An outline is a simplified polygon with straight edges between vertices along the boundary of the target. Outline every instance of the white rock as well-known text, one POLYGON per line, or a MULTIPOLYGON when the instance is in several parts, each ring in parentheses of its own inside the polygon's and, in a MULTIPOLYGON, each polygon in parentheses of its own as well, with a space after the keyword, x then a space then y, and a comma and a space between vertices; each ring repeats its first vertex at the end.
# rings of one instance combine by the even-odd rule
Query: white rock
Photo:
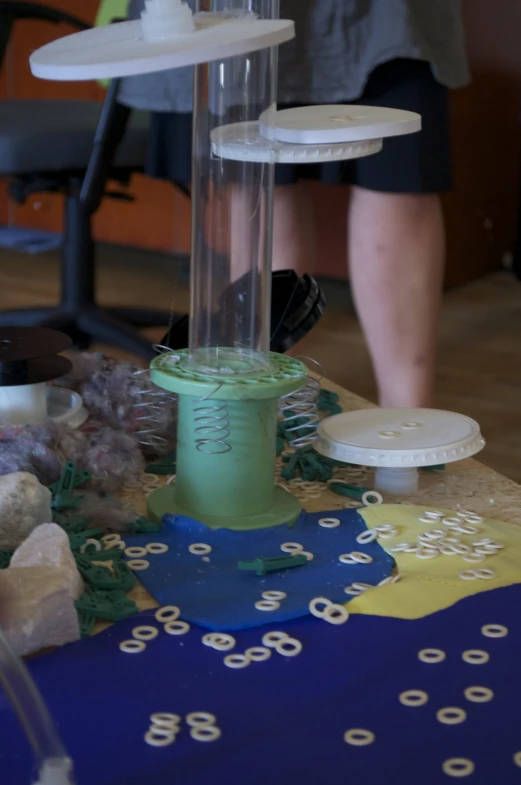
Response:
POLYGON ((24 656, 54 646, 58 646, 80 639, 78 618, 68 586, 69 577, 66 571, 58 567, 44 567, 23 567, 0 570, 0 625, 19 656, 24 656))
POLYGON ((39 566, 50 566, 63 568, 67 575, 67 587, 73 599, 78 599, 84 591, 84 585, 83 580, 79 572, 69 544, 69 538, 63 529, 55 523, 45 523, 36 527, 29 536, 18 548, 13 555, 10 564, 10 568, 17 568, 39 566))
POLYGON ((36 526, 52 520, 51 502, 52 496, 50 490, 39 483, 36 477, 26 472, 19 472, 0 477, 0 548, 15 548, 23 542, 36 526))

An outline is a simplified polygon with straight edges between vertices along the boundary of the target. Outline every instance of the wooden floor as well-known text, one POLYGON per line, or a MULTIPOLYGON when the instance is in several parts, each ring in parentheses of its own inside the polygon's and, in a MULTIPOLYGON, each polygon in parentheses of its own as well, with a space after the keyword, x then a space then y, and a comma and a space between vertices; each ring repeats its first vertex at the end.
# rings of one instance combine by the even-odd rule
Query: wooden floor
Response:
MULTIPOLYGON (((506 273, 499 273, 448 293, 445 298, 440 339, 440 356, 436 406, 471 415, 479 421, 488 444, 482 456, 483 461, 521 483, 521 284, 506 273)), ((186 264, 150 254, 115 248, 101 248, 99 256, 99 298, 101 303, 153 306, 185 313, 188 303, 186 264)), ((371 400, 375 400, 375 389, 369 359, 351 302, 347 285, 326 284, 329 306, 319 326, 301 345, 302 353, 320 360, 330 378, 338 383, 371 400)), ((56 301, 58 292, 58 259, 53 253, 34 257, 0 251, 0 309, 51 304, 56 301)))

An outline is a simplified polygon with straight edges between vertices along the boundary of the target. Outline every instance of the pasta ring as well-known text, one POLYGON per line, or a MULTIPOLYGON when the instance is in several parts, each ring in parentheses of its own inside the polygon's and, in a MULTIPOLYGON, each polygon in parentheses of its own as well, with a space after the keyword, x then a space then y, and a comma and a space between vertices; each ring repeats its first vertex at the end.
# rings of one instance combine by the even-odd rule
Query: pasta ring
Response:
POLYGON ((283 543, 280 547, 281 551, 291 554, 295 553, 295 554, 303 550, 304 546, 298 543, 292 542, 283 543))
POLYGON ((186 723, 191 727, 204 727, 210 725, 215 725, 216 721, 216 717, 214 715, 207 712, 192 712, 185 717, 186 723))
POLYGON ((274 649, 277 644, 284 640, 289 639, 290 636, 286 633, 279 631, 273 631, 267 633, 263 636, 262 641, 263 645, 274 649))
POLYGON ((142 557, 147 555, 147 549, 143 547, 139 547, 133 546, 134 547, 129 547, 125 549, 125 555, 130 558, 134 558, 138 559, 142 557))
POLYGON ((441 522, 445 525, 450 528, 455 527, 459 527, 461 524, 461 519, 457 518, 453 518, 447 517, 448 518, 443 518, 441 522))
POLYGON ((223 633, 210 633, 202 637, 203 644, 212 648, 218 651, 230 651, 236 644, 236 640, 231 635, 223 633))
POLYGON ((278 610, 280 607, 280 602, 273 600, 262 600, 255 603, 255 609, 262 611, 269 612, 278 610))
POLYGON ((335 518, 321 518, 318 522, 320 527, 327 528, 335 528, 340 526, 340 520, 335 518))
MULTIPOLYGON (((396 575, 392 575, 384 579, 378 583, 378 586, 392 585, 400 581, 402 575, 398 574, 396 575)), ((347 594, 347 589, 346 592, 347 594)))
POLYGON ((287 593, 280 591, 266 591, 262 593, 262 598, 266 600, 277 600, 275 601, 283 600, 287 598, 287 593))
POLYGON ((159 632, 156 627, 142 625, 144 626, 135 627, 132 631, 132 635, 136 640, 141 641, 150 641, 154 639, 158 636, 159 632))
POLYGON ((460 724, 466 720, 467 714, 464 710, 457 707, 447 707, 439 710, 436 715, 438 721, 443 724, 452 725, 460 724))
POLYGON ((134 639, 121 642, 119 645, 120 650, 126 653, 139 653, 143 652, 146 648, 146 644, 142 641, 134 639))
POLYGON ((357 543, 362 544, 368 544, 374 541, 378 536, 378 532, 374 529, 368 529, 357 536, 356 539, 357 543))
POLYGON ((212 550, 211 546, 207 544, 203 543, 195 543, 190 545, 188 550, 191 554, 204 556, 209 554, 212 550))
POLYGON ((486 652, 481 650, 468 650, 463 652, 462 658, 466 663, 471 664, 476 664, 478 665, 487 663, 490 659, 490 655, 486 652))
POLYGON ((311 614, 318 618, 323 618, 324 613, 326 608, 334 604, 330 600, 320 597, 316 597, 310 602, 309 606, 309 610, 311 614), (319 605, 324 605, 324 609, 320 611, 318 608, 319 605))
POLYGON ((310 552, 306 551, 301 551, 297 553, 300 556, 306 556, 308 562, 313 560, 314 558, 314 554, 310 552))
POLYGON ((362 592, 364 592, 370 589, 374 588, 374 586, 369 584, 356 582, 353 582, 352 585, 353 588, 362 592))
POLYGON ((446 658, 446 654, 443 650, 433 648, 429 649, 422 649, 418 654, 418 658, 423 662, 429 664, 436 664, 445 660, 446 658))
POLYGON ((175 727, 177 730, 182 718, 179 715, 175 714, 158 712, 151 715, 150 718, 152 725, 156 726, 159 728, 164 728, 174 730, 175 727))
POLYGON ((493 699, 494 695, 493 691, 487 687, 473 686, 475 687, 470 687, 465 690, 464 693, 465 698, 470 701, 476 703, 483 703, 488 702, 493 699))
POLYGON ((164 627, 164 631, 168 634, 173 635, 185 635, 190 630, 190 626, 187 622, 175 620, 166 623, 164 627))
POLYGON ((259 646, 251 647, 246 650, 245 653, 253 662, 262 662, 268 660, 271 656, 271 652, 270 648, 259 646))
POLYGON ((343 554, 339 556, 339 561, 344 564, 353 564, 357 563, 356 559, 354 558, 352 553, 347 553, 349 554, 343 554))
POLYGON ((361 500, 364 506, 378 506, 383 504, 383 496, 379 493, 375 491, 366 491, 362 496, 361 500), (376 501, 370 501, 371 498, 376 499, 376 501))
POLYGON ((215 726, 200 726, 191 728, 190 733, 191 737, 195 740, 202 742, 211 742, 219 739, 222 734, 220 729, 215 726))
POLYGON ((301 642, 296 639, 289 637, 277 643, 274 647, 278 654, 282 656, 291 657, 298 656, 302 651, 303 647, 301 642))
POLYGON ((453 758, 445 761, 442 766, 443 772, 449 776, 456 777, 464 777, 473 773, 475 769, 475 765, 471 760, 463 758, 453 758))
POLYGON ((84 554, 86 550, 89 545, 94 545, 96 552, 98 552, 102 550, 102 546, 100 542, 96 539, 92 538, 88 538, 85 542, 84 545, 82 545, 80 549, 80 553, 84 554))
POLYGON ((140 571, 145 570, 149 568, 150 564, 147 560, 141 559, 134 559, 127 562, 128 567, 134 571, 140 571))
POLYGON ((399 696, 399 699, 402 704, 409 707, 418 707, 423 705, 427 703, 429 698, 428 694, 424 691, 420 690, 410 690, 402 692, 399 696))
POLYGON ((164 543, 149 543, 146 547, 146 551, 151 554, 156 554, 156 555, 165 553, 169 550, 168 546, 164 543))
POLYGON ((345 732, 344 737, 344 741, 349 744, 355 746, 365 746, 371 744, 375 741, 375 735, 373 732, 363 729, 352 729, 345 732))
POLYGON ((161 623, 165 623, 175 621, 177 621, 180 615, 180 609, 175 606, 164 606, 156 611, 155 615, 155 619, 161 623))
POLYGON ((323 614, 323 619, 331 624, 338 625, 343 624, 348 621, 349 617, 349 613, 343 605, 333 604, 327 606, 323 614))
POLYGON ((438 557, 439 553, 438 551, 428 547, 423 547, 418 549, 416 553, 416 558, 426 560, 438 557))
POLYGON ((445 513, 441 511, 426 510, 425 512, 424 510, 424 515, 434 520, 439 519, 443 517, 445 513))
POLYGON ((351 585, 350 587, 346 587, 344 590, 346 594, 356 597, 363 595, 363 591, 358 589, 354 589, 351 585))
POLYGON ((144 737, 147 744, 157 747, 163 747, 171 745, 175 740, 175 733, 171 730, 169 731, 165 729, 167 733, 157 732, 163 730, 159 728, 156 729, 152 728, 146 733, 144 737))
POLYGON ((224 659, 225 666, 235 669, 240 669, 249 666, 251 662, 250 658, 244 654, 235 654, 227 655, 224 659))
POLYGON ((488 624, 490 625, 485 625, 481 628, 481 632, 485 637, 492 638, 502 638, 507 636, 509 632, 508 628, 502 625, 496 624, 488 624))
POLYGON ((104 543, 109 544, 113 542, 117 542, 121 540, 121 535, 117 533, 108 533, 110 534, 103 535, 101 539, 104 543))

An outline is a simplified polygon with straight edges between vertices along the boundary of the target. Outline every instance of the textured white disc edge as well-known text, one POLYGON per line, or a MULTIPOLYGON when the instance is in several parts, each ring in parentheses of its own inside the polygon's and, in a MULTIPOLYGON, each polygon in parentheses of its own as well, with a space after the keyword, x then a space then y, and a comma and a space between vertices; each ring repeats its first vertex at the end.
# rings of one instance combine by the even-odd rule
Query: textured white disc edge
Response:
POLYGON ((317 105, 277 111, 275 128, 264 124, 261 115, 261 134, 289 144, 338 144, 377 138, 384 138, 415 133, 421 130, 422 125, 421 116, 413 112, 382 107, 355 105, 317 105))
POLYGON ((80 81, 123 77, 155 72, 199 64, 246 54, 279 45, 295 37, 294 23, 288 20, 228 19, 199 19, 195 15, 196 32, 168 41, 145 41, 142 36, 141 20, 131 21, 92 29, 61 38, 39 49, 30 56, 30 64, 33 75, 43 79, 59 81, 80 81))
POLYGON ((272 141, 260 134, 259 122, 228 124, 217 128, 211 134, 213 154, 224 159, 237 161, 280 164, 310 164, 354 159, 375 154, 381 151, 383 144, 382 139, 374 139, 344 144, 315 145, 289 144, 272 141))
MULTIPOLYGON (((336 440, 325 429, 336 421, 351 415, 359 415, 363 412, 387 412, 391 410, 372 409, 337 415, 326 419, 320 424, 318 432, 319 437, 314 446, 317 451, 326 456, 343 462, 374 467, 403 468, 422 467, 454 462, 471 457, 481 451, 486 446, 478 423, 468 417, 450 412, 437 411, 436 415, 440 417, 447 415, 453 418, 457 416, 472 427, 468 437, 444 445, 430 446, 426 444, 408 449, 384 448, 381 439, 375 439, 374 446, 367 447, 350 444, 346 441, 336 440)), ((408 410, 402 410, 405 414, 408 410)))

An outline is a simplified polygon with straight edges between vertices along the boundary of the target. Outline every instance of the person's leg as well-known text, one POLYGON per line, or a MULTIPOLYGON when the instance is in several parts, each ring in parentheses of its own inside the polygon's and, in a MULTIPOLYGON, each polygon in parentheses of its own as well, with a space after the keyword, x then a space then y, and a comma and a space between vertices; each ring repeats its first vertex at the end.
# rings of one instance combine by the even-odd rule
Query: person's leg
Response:
POLYGON ((443 277, 445 249, 443 216, 439 196, 426 194, 390 194, 353 187, 349 215, 349 243, 350 277, 356 304, 372 357, 379 393, 379 405, 394 407, 420 407, 432 405, 438 319, 443 277))
POLYGON ((290 185, 280 185, 275 188, 274 221, 273 252, 273 271, 293 269, 300 275, 307 273, 312 275, 313 271, 315 251, 314 217, 312 199, 308 184, 304 182, 300 182, 290 185))

